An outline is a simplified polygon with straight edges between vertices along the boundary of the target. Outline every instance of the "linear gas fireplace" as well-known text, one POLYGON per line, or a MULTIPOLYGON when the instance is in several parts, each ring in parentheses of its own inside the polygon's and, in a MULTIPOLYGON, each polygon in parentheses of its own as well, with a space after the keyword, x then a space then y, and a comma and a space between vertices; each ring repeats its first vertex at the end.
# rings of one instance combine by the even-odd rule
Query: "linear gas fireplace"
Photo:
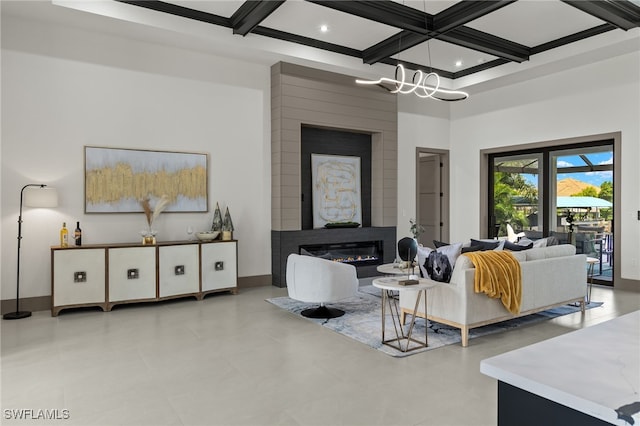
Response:
POLYGON ((312 255, 331 258, 352 264, 356 267, 358 278, 377 276, 377 265, 392 262, 396 254, 396 227, 367 227, 363 228, 331 229, 317 229, 294 231, 272 231, 272 272, 274 286, 286 287, 286 259, 291 253, 312 255))
POLYGON ((299 247, 300 254, 318 257, 338 262, 351 264, 357 267, 367 265, 379 265, 383 263, 383 241, 368 241, 364 242, 342 243, 325 244, 303 245, 299 247))

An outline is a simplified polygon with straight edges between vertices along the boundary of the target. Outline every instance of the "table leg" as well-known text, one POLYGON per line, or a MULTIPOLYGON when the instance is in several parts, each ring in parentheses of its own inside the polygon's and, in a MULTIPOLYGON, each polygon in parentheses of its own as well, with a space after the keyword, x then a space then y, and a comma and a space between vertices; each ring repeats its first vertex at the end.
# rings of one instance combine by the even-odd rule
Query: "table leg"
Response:
POLYGON ((393 296, 390 294, 391 290, 383 290, 382 299, 382 317, 381 321, 382 325, 382 343, 392 347, 402 352, 406 352, 428 346, 427 341, 427 321, 426 317, 427 307, 427 297, 426 290, 419 291, 416 300, 412 317, 407 335, 404 334, 404 330, 400 322, 400 310, 393 296), (425 338, 424 342, 414 339, 412 336, 416 321, 418 308, 421 298, 424 302, 425 320, 425 338), (385 339, 386 317, 386 306, 388 304, 394 327, 396 339, 385 339), (420 345, 410 349, 411 341, 420 345), (402 341, 406 339, 406 343, 403 348, 402 341), (396 304, 394 313, 393 301, 396 304))

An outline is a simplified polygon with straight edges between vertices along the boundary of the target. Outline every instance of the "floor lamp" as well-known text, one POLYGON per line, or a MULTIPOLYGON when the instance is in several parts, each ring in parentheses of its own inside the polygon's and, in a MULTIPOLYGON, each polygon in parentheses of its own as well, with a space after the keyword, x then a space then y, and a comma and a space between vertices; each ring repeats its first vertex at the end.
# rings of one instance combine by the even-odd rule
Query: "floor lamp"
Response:
POLYGON ((20 208, 18 220, 18 229, 17 268, 16 295, 16 311, 4 314, 3 318, 8 320, 25 318, 31 316, 31 311, 20 311, 19 307, 20 259, 22 232, 22 218, 23 198, 24 200, 24 205, 30 207, 57 207, 58 203, 58 197, 56 189, 48 187, 43 184, 27 184, 22 189, 20 193, 20 208))

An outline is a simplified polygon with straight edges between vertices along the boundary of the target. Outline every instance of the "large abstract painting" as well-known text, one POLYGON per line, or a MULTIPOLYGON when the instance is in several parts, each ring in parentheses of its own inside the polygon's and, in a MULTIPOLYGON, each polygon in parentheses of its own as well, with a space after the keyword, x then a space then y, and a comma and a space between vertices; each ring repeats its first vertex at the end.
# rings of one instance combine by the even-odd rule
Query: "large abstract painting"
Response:
POLYGON ((328 223, 337 223, 352 222, 361 223, 362 219, 361 194, 360 157, 312 154, 311 158, 312 172, 313 214, 313 228, 322 228, 328 223))
POLYGON ((152 206, 164 195, 170 200, 165 212, 208 212, 208 187, 207 154, 94 147, 85 147, 85 213, 109 213, 142 212, 143 208, 141 203, 142 199, 149 199, 152 206))

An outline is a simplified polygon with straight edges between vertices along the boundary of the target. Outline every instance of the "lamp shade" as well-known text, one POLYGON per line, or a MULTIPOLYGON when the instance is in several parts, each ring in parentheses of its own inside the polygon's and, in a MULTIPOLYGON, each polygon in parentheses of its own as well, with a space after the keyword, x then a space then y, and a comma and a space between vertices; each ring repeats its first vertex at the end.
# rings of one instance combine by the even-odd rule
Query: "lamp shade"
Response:
POLYGON ((30 187, 25 189, 24 196, 24 205, 30 207, 50 208, 58 206, 58 194, 56 188, 46 187, 30 187))

